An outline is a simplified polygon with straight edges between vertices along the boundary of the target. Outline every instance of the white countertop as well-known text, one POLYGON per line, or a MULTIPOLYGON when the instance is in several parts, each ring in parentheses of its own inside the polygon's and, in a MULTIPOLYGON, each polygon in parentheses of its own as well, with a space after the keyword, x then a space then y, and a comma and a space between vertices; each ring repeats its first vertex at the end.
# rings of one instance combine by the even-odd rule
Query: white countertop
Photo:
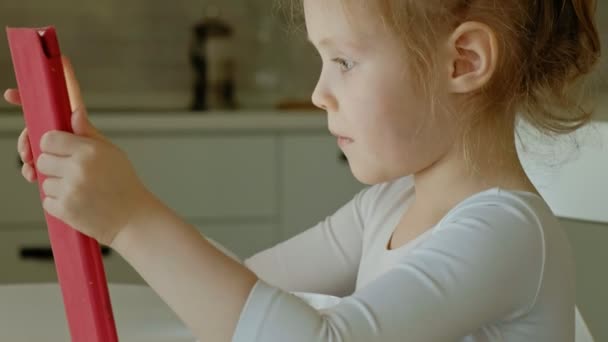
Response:
MULTIPOLYGON (((316 131, 329 134, 327 126, 327 116, 321 111, 283 112, 242 112, 213 112, 209 113, 199 112, 154 112, 131 113, 127 112, 93 113, 90 116, 94 124, 103 132, 123 132, 144 131, 148 132, 159 131, 187 131, 191 130, 220 132, 225 131, 250 131, 254 132, 267 131, 316 131)), ((23 115, 19 112, 0 113, 0 132, 19 132, 24 126, 23 115)))
MULTIPOLYGON (((256 132, 279 131, 316 131, 329 134, 327 126, 327 115, 321 111, 281 111, 265 110, 254 111, 238 110, 231 111, 192 112, 178 111, 145 111, 113 112, 91 111, 91 119, 98 128, 104 132, 124 132, 143 131, 147 132, 162 131, 199 131, 228 132, 239 131, 256 132)), ((0 111, 0 133, 21 131, 24 124, 21 111, 0 111)), ((608 91, 603 93, 598 97, 595 120, 608 121, 608 91)))
MULTIPOLYGON (((61 291, 57 283, 39 284, 0 285, 0 341, 23 342, 41 341, 58 342, 70 341, 70 337, 64 310, 61 291)), ((119 339, 122 342, 193 342, 197 340, 170 309, 151 288, 139 285, 109 284, 109 289, 112 306, 119 339)))

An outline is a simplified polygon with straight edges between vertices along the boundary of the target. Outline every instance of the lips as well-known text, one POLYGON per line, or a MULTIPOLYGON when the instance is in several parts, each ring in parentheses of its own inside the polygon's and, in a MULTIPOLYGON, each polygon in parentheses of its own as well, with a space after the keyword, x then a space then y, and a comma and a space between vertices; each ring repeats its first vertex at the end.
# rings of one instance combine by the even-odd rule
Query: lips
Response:
POLYGON ((330 133, 334 136, 339 139, 342 139, 348 141, 353 141, 353 139, 349 137, 334 131, 330 130, 330 133))
POLYGON ((352 143, 354 141, 350 138, 338 137, 337 142, 340 147, 343 147, 348 145, 352 143))

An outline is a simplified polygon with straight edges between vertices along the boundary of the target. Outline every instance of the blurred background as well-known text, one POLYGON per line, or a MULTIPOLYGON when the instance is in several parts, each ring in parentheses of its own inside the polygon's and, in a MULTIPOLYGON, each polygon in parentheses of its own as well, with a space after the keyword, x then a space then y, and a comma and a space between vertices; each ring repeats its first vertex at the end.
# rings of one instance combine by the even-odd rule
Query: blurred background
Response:
MULTIPOLYGON (((11 27, 41 27, 54 24, 58 32, 62 52, 71 58, 94 124, 127 153, 143 181, 158 196, 207 237, 216 240, 243 259, 307 229, 335 211, 363 187, 351 174, 347 161, 328 132, 325 114, 313 108, 309 99, 320 70, 320 61, 299 22, 294 23, 270 0, 175 0, 170 2, 135 0, 126 1, 20 0, 0 3, 0 22, 11 27)), ((577 266, 577 302, 597 341, 608 341, 608 272, 604 266, 608 256, 608 164, 608 1, 598 1, 598 20, 605 53, 594 77, 601 85, 593 124, 576 134, 557 139, 542 137, 533 132, 521 135, 526 147, 519 147, 525 169, 566 228, 574 249, 577 266)), ((57 281, 37 187, 22 180, 16 148, 17 137, 24 125, 21 111, 0 100, 0 222, 0 285, 57 281)), ((116 254, 104 248, 104 260, 109 282, 144 284, 138 274, 116 254)), ((0 90, 16 85, 6 38, 0 40, 0 90)))
MULTIPOLYGON (((193 61, 193 45, 199 49, 194 55, 205 55, 210 72, 215 73, 217 66, 226 67, 225 63, 231 63, 230 71, 208 76, 216 80, 228 78, 233 83, 235 101, 239 109, 248 110, 256 108, 272 109, 285 102, 307 101, 319 71, 320 62, 311 46, 307 43, 300 23, 293 24, 274 1, 242 1, 238 0, 220 1, 180 0, 169 3, 157 1, 134 0, 126 2, 117 0, 79 2, 77 6, 73 0, 63 0, 51 3, 40 0, 28 0, 21 2, 5 2, 1 5, 0 20, 5 26, 21 26, 34 27, 53 25, 58 29, 62 51, 72 59, 88 105, 92 110, 117 111, 165 110, 182 111, 191 109, 196 81, 200 74, 193 61)), ((0 84, 6 87, 15 84, 9 53, 2 53, 0 57, 0 84)), ((1 39, 0 46, 1 51, 8 51, 7 40, 1 39)))
MULTIPOLYGON (((205 55, 209 72, 208 79, 227 80, 232 83, 234 107, 243 110, 276 108, 282 104, 296 102, 307 102, 319 72, 320 61, 311 45, 307 43, 301 23, 291 23, 276 1, 211 0, 177 0, 169 4, 157 1, 132 0, 127 2, 115 0, 79 2, 77 6, 72 0, 61 0, 50 3, 42 0, 26 0, 17 2, 6 2, 1 5, 0 20, 6 26, 37 26, 55 25, 59 33, 61 48, 72 60, 82 87, 86 101, 91 110, 116 111, 168 110, 175 111, 189 111, 196 97, 195 83, 201 76, 192 55, 205 55), (193 53, 193 45, 198 47, 198 53, 193 53), (220 32, 224 27, 228 32, 220 32)), ((0 56, 0 85, 7 87, 15 84, 10 55, 3 52, 0 56)), ((599 18, 603 39, 608 40, 608 20, 599 18)), ((600 1, 598 13, 608 12, 607 3, 600 1)), ((1 51, 8 51, 6 39, 1 39, 0 46, 1 51)), ((608 63, 603 63, 602 71, 605 80, 608 74, 608 63)), ((0 108, 9 106, 5 103, 1 103, 0 108)))

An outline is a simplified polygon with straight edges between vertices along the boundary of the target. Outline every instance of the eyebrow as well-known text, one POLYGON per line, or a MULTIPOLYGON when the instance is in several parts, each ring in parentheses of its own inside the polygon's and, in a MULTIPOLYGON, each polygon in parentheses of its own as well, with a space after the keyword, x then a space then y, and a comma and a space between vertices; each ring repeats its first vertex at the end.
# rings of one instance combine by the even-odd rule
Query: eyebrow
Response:
MULTIPOLYGON (((333 38, 329 37, 325 37, 319 41, 318 45, 327 47, 339 45, 343 45, 352 49, 357 50, 362 50, 363 46, 359 43, 351 40, 347 41, 341 42, 341 44, 337 44, 333 38)), ((307 36, 307 40, 312 44, 315 45, 313 41, 311 40, 309 36, 307 36)))

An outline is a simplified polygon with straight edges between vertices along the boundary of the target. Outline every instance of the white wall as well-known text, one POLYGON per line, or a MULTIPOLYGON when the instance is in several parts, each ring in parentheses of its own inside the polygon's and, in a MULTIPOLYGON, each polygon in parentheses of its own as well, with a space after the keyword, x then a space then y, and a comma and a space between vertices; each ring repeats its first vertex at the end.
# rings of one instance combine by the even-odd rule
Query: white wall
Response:
MULTIPOLYGON (((135 107, 139 110, 169 108, 174 110, 189 106, 194 73, 188 55, 192 26, 201 19, 207 6, 214 5, 221 9, 222 17, 232 25, 235 33, 233 43, 237 67, 237 98, 243 103, 273 101, 287 97, 308 99, 317 77, 319 59, 302 32, 287 34, 288 25, 278 11, 274 10, 275 0, 182 0, 178 1, 114 0, 77 2, 72 0, 29 0, 25 1, 3 1, 0 7, 0 22, 2 26, 35 27, 53 25, 57 27, 62 52, 71 58, 89 108, 116 108, 135 107)), ((0 37, 0 89, 14 86, 15 82, 6 39, 0 37)), ((7 107, 4 101, 0 101, 0 107, 7 107)))
MULTIPOLYGON (((204 7, 211 4, 219 5, 226 19, 236 27, 235 45, 237 57, 237 95, 242 103, 274 101, 291 97, 308 100, 319 72, 319 59, 313 49, 305 41, 303 32, 285 33, 290 26, 294 30, 299 24, 289 23, 273 9, 277 0, 236 0, 232 1, 210 0, 183 0, 172 2, 137 0, 114 0, 77 2, 70 0, 30 0, 26 1, 3 1, 0 10, 0 22, 5 26, 37 26, 54 25, 58 28, 62 51, 72 58, 89 108, 122 108, 131 107, 156 109, 167 108, 175 109, 187 106, 190 100, 193 73, 187 55, 191 26, 202 16, 204 7)), ((15 85, 6 39, 0 39, 0 90, 15 85)), ((604 44, 604 50, 608 49, 608 1, 600 0, 598 6, 598 21, 604 44)), ((602 70, 608 92, 608 53, 604 53, 602 70)), ((0 101, 0 108, 9 106, 4 101, 0 101)), ((608 120, 608 113, 603 116, 608 120)))

